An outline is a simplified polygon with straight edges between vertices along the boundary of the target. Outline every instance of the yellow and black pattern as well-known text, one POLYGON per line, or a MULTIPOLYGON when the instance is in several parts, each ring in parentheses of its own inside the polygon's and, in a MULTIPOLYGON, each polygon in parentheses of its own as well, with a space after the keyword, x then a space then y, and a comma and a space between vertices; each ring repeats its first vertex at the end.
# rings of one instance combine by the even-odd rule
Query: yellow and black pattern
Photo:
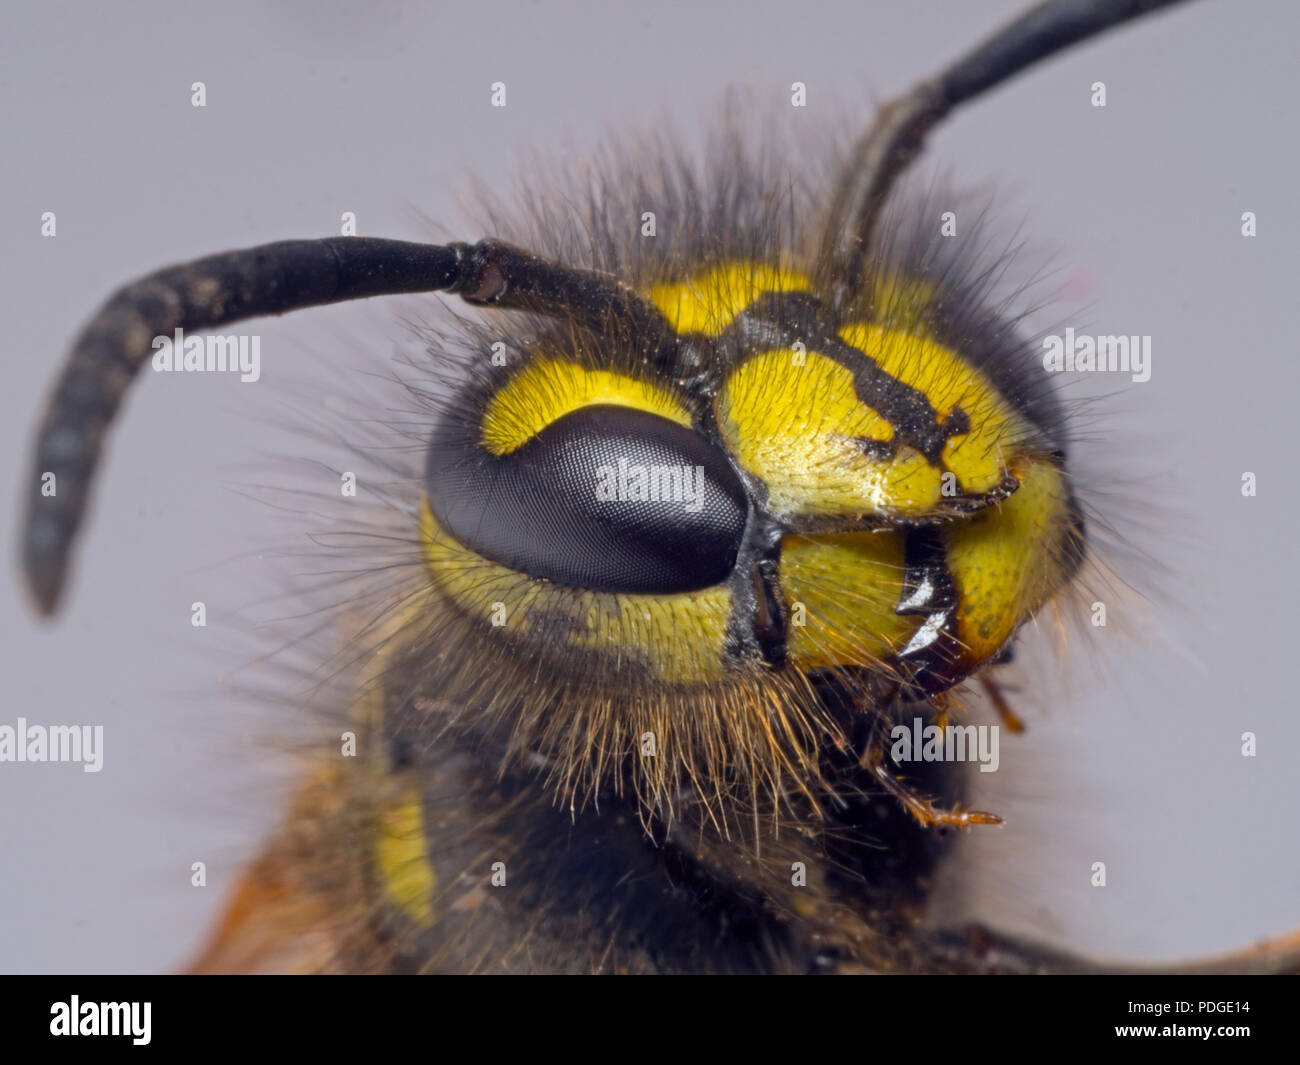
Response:
POLYGON ((1016 399, 958 351, 924 313, 943 293, 930 283, 896 274, 874 281, 872 302, 886 313, 837 324, 803 273, 784 265, 729 261, 677 280, 648 286, 647 295, 665 319, 670 344, 689 353, 697 370, 686 389, 679 375, 626 357, 627 340, 616 333, 543 340, 509 373, 470 386, 455 418, 436 431, 427 462, 423 530, 431 579, 462 611, 557 661, 583 662, 582 670, 641 669, 663 685, 703 686, 750 665, 806 670, 858 667, 896 675, 920 691, 940 692, 977 668, 1071 575, 1082 535, 1058 454, 1016 399), (602 478, 625 490, 639 458, 663 476, 623 499, 597 500, 602 478), (682 476, 696 503, 680 498, 682 476))
MULTIPOLYGON (((1053 372, 1104 368, 1043 362, 1028 325, 1039 306, 1008 272, 1013 247, 992 238, 984 207, 936 183, 919 202, 897 186, 945 117, 1055 53, 1177 0, 1046 0, 883 105, 861 130, 819 128, 823 82, 797 82, 764 128, 733 106, 696 153, 680 137, 634 139, 530 168, 518 210, 490 207, 461 239, 426 243, 356 235, 350 211, 342 234, 229 250, 156 270, 116 289, 75 337, 35 436, 22 538, 24 577, 40 614, 57 609, 105 445, 132 380, 158 361, 151 348, 259 317, 380 296, 425 296, 428 356, 335 408, 337 382, 310 418, 312 545, 335 562, 308 573, 299 633, 266 661, 305 686, 295 707, 320 715, 288 819, 240 883, 197 969, 335 972, 1032 972, 1101 966, 976 927, 943 932, 924 911, 934 884, 962 879, 938 872, 946 828, 1002 823, 964 804, 963 763, 998 768, 997 732, 958 724, 969 681, 979 684, 1010 731, 1020 730, 996 680, 1025 624, 1094 598, 1084 566, 1122 537, 1107 513, 1084 523, 1073 433, 1053 372), (321 470, 341 474, 343 507, 318 515, 321 470), (456 296, 456 314, 430 295, 456 296)), ((1297 969, 1300 940, 1295 934, 1208 966, 1297 969)), ((185 341, 185 371, 227 368, 231 336, 209 336, 207 367, 185 341)), ((1105 338, 1121 364, 1141 340, 1140 382, 1149 378, 1149 337, 1105 338)), ((279 702, 287 691, 234 680, 230 692, 279 702)), ((41 237, 54 236, 54 211, 42 213, 41 237)), ((1255 237, 1254 203, 1241 232, 1255 237)))
MULTIPOLYGON (((502 233, 565 260, 618 274, 645 303, 635 319, 615 309, 515 331, 469 325, 465 337, 435 343, 440 359, 459 346, 468 380, 439 404, 420 482, 420 586, 384 689, 381 734, 424 793, 419 831, 407 791, 397 793, 375 824, 376 904, 400 951, 399 968, 554 968, 818 970, 867 956, 877 968, 943 967, 903 930, 938 851, 935 837, 876 788, 860 756, 873 729, 896 712, 930 712, 933 699, 1003 652, 1018 628, 1070 583, 1083 558, 1084 529, 1064 461, 1068 436, 1059 405, 1006 324, 986 309, 986 263, 955 261, 897 239, 846 315, 835 315, 816 285, 812 251, 783 226, 759 165, 740 156, 729 171, 765 210, 680 202, 682 226, 656 247, 628 241, 591 222, 589 246, 548 245, 545 230, 502 233), (753 929, 705 959, 687 962, 714 917, 753 929), (518 879, 504 911, 481 887, 491 856, 518 879), (671 478, 633 479, 636 461, 661 473, 692 466, 695 507, 684 507, 671 478), (890 835, 886 848, 833 845, 865 819, 890 835), (813 890, 782 891, 792 859, 807 863, 813 890), (692 901, 684 910, 659 886, 665 861, 692 901), (776 832, 787 819, 827 833, 821 845, 776 832), (600 467, 610 467, 628 499, 599 499, 600 467), (629 835, 608 832, 610 810, 640 826, 629 835), (564 847, 554 844, 555 804, 567 811, 564 847), (683 939, 650 932, 648 924, 682 928, 683 939), (718 913, 697 905, 706 884, 718 913)), ((956 776, 943 765, 911 768, 912 780, 938 798, 955 796, 956 776)), ((632 204, 666 190, 612 180, 632 204)))

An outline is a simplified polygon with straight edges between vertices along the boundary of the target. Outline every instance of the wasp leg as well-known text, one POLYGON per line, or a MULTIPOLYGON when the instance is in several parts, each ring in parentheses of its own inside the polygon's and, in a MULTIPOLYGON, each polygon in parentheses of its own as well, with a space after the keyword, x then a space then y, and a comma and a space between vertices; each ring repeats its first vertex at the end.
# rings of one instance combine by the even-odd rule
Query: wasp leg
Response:
POLYGON ((1013 710, 1005 697, 1002 687, 988 675, 987 671, 976 678, 991 701, 1003 725, 1012 733, 1022 733, 1026 730, 1023 721, 1013 710))
POLYGON ((951 826, 956 827, 967 827, 978 824, 984 825, 1001 824, 1004 820, 997 815, 984 811, 967 809, 960 805, 950 810, 945 810, 937 806, 933 800, 922 795, 892 772, 886 761, 884 743, 877 737, 873 737, 861 760, 862 767, 869 770, 890 795, 894 798, 925 827, 951 826))

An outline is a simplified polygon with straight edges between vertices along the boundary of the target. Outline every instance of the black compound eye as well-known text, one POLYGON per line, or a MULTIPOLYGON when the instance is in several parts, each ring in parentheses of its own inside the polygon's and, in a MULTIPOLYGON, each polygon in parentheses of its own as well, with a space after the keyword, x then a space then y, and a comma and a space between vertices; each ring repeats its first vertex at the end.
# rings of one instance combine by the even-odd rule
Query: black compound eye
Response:
POLYGON ((435 433, 428 455, 426 482, 430 507, 441 528, 483 557, 528 574, 570 586, 601 592, 663 594, 695 590, 724 582, 734 566, 744 534, 748 510, 746 491, 723 453, 694 431, 660 416, 620 405, 591 405, 562 416, 513 452, 498 457, 435 433))

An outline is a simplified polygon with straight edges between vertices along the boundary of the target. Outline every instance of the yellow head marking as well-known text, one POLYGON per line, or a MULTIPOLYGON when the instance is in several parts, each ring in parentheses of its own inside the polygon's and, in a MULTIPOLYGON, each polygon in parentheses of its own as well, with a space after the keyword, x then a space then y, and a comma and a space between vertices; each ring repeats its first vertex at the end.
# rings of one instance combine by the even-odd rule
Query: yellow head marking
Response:
POLYGON ((763 481, 770 491, 769 508, 778 515, 801 513, 834 514, 889 513, 924 514, 940 501, 940 472, 911 448, 900 448, 892 460, 874 461, 865 455, 860 441, 891 442, 895 430, 885 418, 858 400, 851 371, 825 355, 777 349, 756 355, 733 372, 717 400, 719 422, 726 444, 744 467, 763 481))
POLYGON ((1069 494, 1063 473, 1052 463, 1026 460, 1014 470, 1022 485, 1014 495, 966 520, 942 528, 948 566, 960 598, 956 633, 971 658, 979 661, 995 653, 1028 615, 1037 610, 1059 586, 1071 524, 1069 494))
POLYGON ((630 377, 601 370, 588 369, 576 363, 558 359, 543 359, 526 365, 494 393, 487 405, 482 422, 482 444, 490 453, 500 456, 516 450, 547 426, 572 411, 594 404, 611 404, 631 407, 659 415, 684 426, 690 426, 690 416, 681 402, 668 391, 630 377))
POLYGON ((875 325, 855 324, 840 331, 841 339, 871 357, 883 371, 925 394, 941 422, 955 408, 960 407, 970 419, 970 432, 949 437, 942 452, 943 466, 955 475, 961 491, 970 494, 983 494, 999 487, 1016 449, 1028 435, 1024 421, 992 385, 951 350, 931 340, 875 325))
POLYGON ((894 530, 786 538, 781 547, 781 586, 787 609, 787 657, 793 667, 805 669, 843 665, 874 666, 903 647, 920 625, 917 616, 901 616, 894 611, 902 595, 904 568, 904 535, 894 530))
POLYGON ((811 286, 808 279, 799 273, 762 264, 740 262, 729 264, 685 281, 653 286, 649 293, 650 299, 666 317, 678 333, 697 332, 713 335, 722 333, 739 314, 761 294, 767 292, 805 291, 811 286))
POLYGON ((527 639, 539 621, 546 627, 537 637, 554 645, 557 654, 569 650, 596 653, 643 668, 665 682, 687 684, 714 682, 724 676, 724 649, 732 596, 725 585, 689 592, 664 595, 614 594, 569 588, 523 574, 476 555, 439 527, 425 500, 422 512, 422 530, 426 558, 434 585, 464 611, 510 633, 527 639))
POLYGON ((616 657, 623 656, 642 661, 663 680, 691 684, 717 680, 723 677, 723 652, 731 601, 730 593, 724 585, 699 591, 662 596, 644 595, 616 595, 582 592, 581 605, 585 610, 585 631, 575 636, 571 643, 616 657))
POLYGON ((969 429, 947 435, 935 464, 898 436, 884 409, 873 409, 859 396, 852 360, 815 351, 773 350, 752 356, 731 375, 717 397, 717 412, 726 444, 744 467, 765 482, 771 494, 770 505, 775 514, 874 515, 919 518, 951 511, 951 499, 983 496, 1001 489, 1029 434, 1026 423, 986 379, 940 343, 905 331, 863 323, 843 328, 839 338, 871 360, 881 372, 926 397, 940 425, 959 409, 969 429))

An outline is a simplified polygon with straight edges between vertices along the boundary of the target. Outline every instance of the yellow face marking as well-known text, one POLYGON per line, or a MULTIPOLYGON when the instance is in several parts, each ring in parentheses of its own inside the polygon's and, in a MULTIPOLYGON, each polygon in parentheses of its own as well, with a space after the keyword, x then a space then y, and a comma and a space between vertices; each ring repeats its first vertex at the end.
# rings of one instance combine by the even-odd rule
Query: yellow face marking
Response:
POLYGON ((841 339, 873 359, 883 371, 926 395, 940 423, 958 406, 969 417, 970 431, 947 437, 937 467, 911 447, 901 444, 891 457, 881 459, 863 452, 862 441, 891 444, 896 432, 884 415, 859 400, 851 368, 816 351, 770 350, 751 357, 728 378, 716 401, 719 424, 728 447, 744 467, 767 485, 774 514, 875 515, 917 518, 944 512, 949 499, 984 495, 1003 486, 1011 462, 1029 433, 1025 422, 984 378, 953 352, 930 339, 875 325, 857 324, 841 330, 841 339))
POLYGON ((656 414, 689 428, 691 421, 685 406, 670 392, 634 378, 606 371, 588 369, 574 362, 558 359, 541 359, 525 366, 492 395, 483 416, 481 432, 482 445, 492 454, 499 456, 513 452, 546 427, 565 415, 586 406, 598 404, 621 405, 656 414))
POLYGON ((863 454, 858 438, 889 443, 895 434, 888 420, 858 400, 851 371, 821 353, 774 349, 751 357, 731 375, 717 398, 718 418, 725 444, 747 470, 762 480, 769 490, 769 509, 780 517, 804 512, 828 515, 875 514, 923 514, 935 507, 941 498, 941 473, 916 451, 902 446, 892 460, 875 461, 863 454))
POLYGON ((798 669, 850 665, 873 667, 906 645, 923 620, 915 616, 899 616, 895 611, 903 589, 905 535, 894 530, 785 538, 781 552, 781 586, 787 609, 787 661, 798 669))
POLYGON ((942 527, 948 566, 960 598, 956 633, 971 658, 979 662, 995 653, 1023 620, 1039 608, 1058 588, 1065 563, 1065 547, 1071 524, 1068 491, 1063 473, 1052 463, 1025 460, 1014 471, 1022 485, 1014 495, 966 520, 942 527))
POLYGON ((1023 420, 992 385, 951 350, 930 340, 874 325, 856 324, 840 330, 841 339, 871 357, 883 371, 926 395, 941 423, 958 406, 969 416, 970 432, 949 437, 941 453, 942 464, 955 475, 963 493, 983 494, 1000 486, 1016 447, 1027 438, 1027 427, 1023 420))
POLYGON ((731 594, 725 586, 669 595, 613 594, 570 588, 533 578, 476 555, 439 527, 426 502, 421 515, 426 560, 435 586, 466 612, 525 640, 532 636, 563 654, 565 649, 600 654, 620 663, 643 667, 666 683, 705 684, 723 678, 725 636, 731 608, 731 594))
POLYGON ((653 286, 649 292, 650 299, 666 317, 678 333, 697 332, 716 336, 729 327, 735 317, 764 292, 806 291, 810 286, 808 279, 795 271, 754 263, 739 262, 729 264, 685 281, 653 286))
POLYGON ((421 928, 428 928, 434 924, 433 897, 436 886, 435 872, 428 854, 423 815, 422 795, 413 787, 406 790, 397 801, 381 814, 374 846, 376 864, 388 896, 405 914, 421 928))

